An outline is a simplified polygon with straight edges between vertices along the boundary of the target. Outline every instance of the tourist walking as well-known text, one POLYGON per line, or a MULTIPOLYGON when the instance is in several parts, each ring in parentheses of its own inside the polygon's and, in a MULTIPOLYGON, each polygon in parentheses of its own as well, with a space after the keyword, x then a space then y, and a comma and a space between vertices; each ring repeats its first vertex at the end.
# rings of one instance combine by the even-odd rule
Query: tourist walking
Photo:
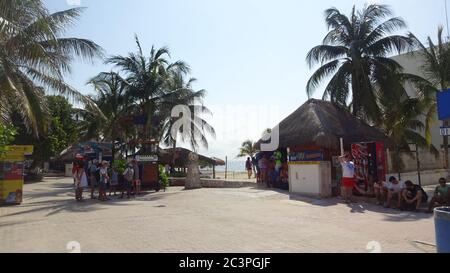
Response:
POLYGON ((355 165, 350 154, 347 153, 339 158, 342 168, 343 175, 342 178, 342 198, 343 196, 345 202, 348 203, 354 202, 353 197, 353 190, 356 185, 355 178, 355 165))
POLYGON ((126 190, 127 194, 127 198, 129 199, 131 194, 131 190, 134 177, 134 171, 132 163, 128 164, 123 174, 124 180, 123 186, 121 190, 121 198, 125 197, 124 196, 124 193, 126 190))
POLYGON ((253 170, 253 165, 250 157, 249 156, 245 164, 246 170, 248 174, 248 179, 251 179, 252 178, 253 170))

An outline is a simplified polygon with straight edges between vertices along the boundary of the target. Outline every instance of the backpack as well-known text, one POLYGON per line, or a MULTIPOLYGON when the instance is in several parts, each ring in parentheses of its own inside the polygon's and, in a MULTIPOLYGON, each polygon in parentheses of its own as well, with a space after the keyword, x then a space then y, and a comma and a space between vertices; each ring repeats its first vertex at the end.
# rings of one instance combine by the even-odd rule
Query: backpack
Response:
POLYGON ((134 176, 134 171, 133 169, 128 167, 125 171, 124 173, 124 177, 126 181, 132 181, 134 176))

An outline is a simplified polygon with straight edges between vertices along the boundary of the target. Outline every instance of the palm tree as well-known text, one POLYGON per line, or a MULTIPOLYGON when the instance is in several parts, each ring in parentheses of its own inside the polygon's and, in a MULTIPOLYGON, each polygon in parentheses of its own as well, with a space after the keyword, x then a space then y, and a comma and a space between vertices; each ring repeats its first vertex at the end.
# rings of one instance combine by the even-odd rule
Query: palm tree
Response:
POLYGON ((311 68, 319 62, 322 66, 316 70, 308 82, 306 89, 308 96, 312 96, 315 90, 326 78, 332 77, 325 88, 323 99, 328 99, 342 106, 347 107, 347 102, 350 97, 353 115, 375 121, 379 120, 380 110, 376 102, 376 91, 386 85, 377 75, 385 74, 401 68, 397 62, 387 57, 394 50, 400 53, 411 46, 410 38, 400 35, 389 35, 395 31, 403 28, 407 25, 401 17, 392 17, 392 12, 387 6, 374 4, 366 6, 362 11, 356 11, 354 6, 349 18, 334 7, 325 11, 325 20, 330 31, 325 37, 322 44, 311 49, 307 56, 307 62, 311 68))
POLYGON ((257 148, 256 150, 255 144, 257 144, 251 140, 246 140, 246 141, 242 143, 238 157, 252 157, 257 153, 259 152, 257 148))
MULTIPOLYGON (((450 48, 448 39, 443 39, 443 27, 438 27, 438 41, 437 46, 430 37, 428 37, 426 46, 415 36, 410 32, 410 37, 414 43, 415 46, 420 50, 418 54, 424 57, 424 61, 421 70, 424 74, 425 78, 432 83, 432 95, 437 92, 446 90, 450 88, 450 48)), ((449 169, 449 163, 448 136, 443 136, 444 148, 444 156, 445 168, 449 169)), ((427 110, 427 116, 430 121, 436 116, 437 110, 437 105, 435 99, 427 110)), ((444 127, 449 127, 449 122, 447 119, 444 123, 444 127)))
POLYGON ((190 70, 188 65, 181 61, 170 63, 167 57, 170 57, 170 51, 166 47, 158 49, 152 48, 150 52, 150 57, 146 57, 143 52, 141 45, 137 36, 135 36, 138 53, 131 53, 127 56, 113 56, 106 62, 117 66, 125 75, 125 81, 127 84, 126 93, 137 106, 137 115, 143 116, 146 123, 139 134, 142 139, 158 139, 167 145, 176 145, 176 140, 169 135, 174 121, 171 117, 172 108, 177 105, 187 105, 193 115, 190 119, 191 121, 191 136, 185 136, 193 148, 197 149, 200 144, 206 147, 209 146, 205 135, 208 133, 214 136, 214 129, 200 115, 210 113, 208 109, 203 105, 202 100, 205 95, 205 90, 195 91, 192 88, 193 78, 185 82, 185 76, 190 70), (201 136, 198 140, 195 136, 201 136))
POLYGON ((70 97, 89 105, 92 109, 96 109, 91 100, 64 82, 63 75, 71 71, 71 63, 75 57, 90 61, 102 55, 101 47, 89 40, 76 38, 65 38, 61 36, 82 13, 83 8, 75 8, 54 13, 48 11, 41 0, 1 0, 0 5, 0 115, 3 120, 9 120, 13 111, 18 111, 27 127, 37 135, 45 130, 47 110, 45 102, 45 91, 51 90, 70 97))
POLYGON ((147 121, 140 133, 142 139, 158 138, 158 132, 157 127, 162 121, 157 120, 160 102, 167 92, 166 88, 167 82, 170 76, 170 71, 175 70, 179 70, 184 72, 188 72, 189 68, 184 62, 178 61, 170 64, 166 57, 170 57, 169 50, 165 47, 158 49, 152 48, 148 59, 144 54, 140 42, 137 36, 135 38, 138 50, 138 53, 131 53, 127 56, 114 56, 108 59, 106 63, 113 64, 120 69, 125 75, 125 79, 128 85, 127 90, 127 95, 130 96, 139 107, 139 113, 147 121))
POLYGON ((431 144, 429 126, 428 127, 429 120, 423 117, 432 102, 429 93, 420 90, 428 90, 429 83, 425 80, 417 76, 403 73, 393 73, 385 76, 391 83, 383 93, 379 94, 378 99, 378 103, 380 107, 382 123, 378 125, 395 145, 395 149, 393 158, 394 168, 396 171, 401 172, 404 166, 401 156, 401 152, 406 151, 411 157, 412 153, 409 144, 414 143, 421 148, 428 149, 438 157, 439 151, 431 144), (419 92, 417 97, 410 97, 407 93, 405 87, 407 82, 414 84, 419 92), (421 132, 425 131, 425 137, 421 132))
POLYGON ((115 158, 116 144, 123 142, 126 137, 127 127, 123 120, 131 110, 132 104, 129 97, 126 94, 127 85, 124 79, 118 74, 114 72, 102 72, 95 77, 89 80, 88 84, 92 85, 98 93, 94 100, 105 118, 99 117, 93 119, 93 122, 96 123, 96 127, 97 135, 101 135, 105 141, 112 141, 112 151, 113 159, 115 158))
POLYGON ((203 104, 203 100, 206 94, 205 90, 194 91, 192 86, 196 79, 194 78, 190 78, 186 82, 184 72, 178 70, 173 72, 167 84, 167 89, 169 92, 163 99, 161 103, 163 105, 160 119, 165 121, 162 124, 163 126, 160 131, 162 133, 161 138, 164 145, 176 148, 178 136, 181 136, 182 142, 188 142, 193 150, 196 151, 201 146, 208 148, 209 145, 206 136, 210 135, 215 138, 215 130, 203 117, 203 115, 212 115, 211 111, 203 104), (188 107, 191 114, 189 118, 189 122, 191 125, 190 134, 184 134, 183 131, 186 128, 179 128, 179 130, 174 130, 173 126, 176 119, 171 118, 171 112, 174 107, 179 105, 183 105, 188 107))
MULTIPOLYGON (((251 140, 247 140, 243 142, 241 146, 240 151, 237 157, 249 157, 252 159, 259 151, 256 147, 256 143, 251 140)), ((253 172, 255 175, 256 178, 256 166, 253 165, 253 172)), ((266 132, 269 132, 270 129, 267 129, 266 132)))

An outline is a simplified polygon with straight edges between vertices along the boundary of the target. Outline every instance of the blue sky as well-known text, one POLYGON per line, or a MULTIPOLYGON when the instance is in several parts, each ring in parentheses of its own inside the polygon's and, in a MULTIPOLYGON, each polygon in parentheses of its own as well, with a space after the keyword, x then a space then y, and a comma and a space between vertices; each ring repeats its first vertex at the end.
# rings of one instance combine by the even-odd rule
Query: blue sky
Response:
MULTIPOLYGON (((265 128, 272 127, 306 101, 305 85, 312 72, 305 63, 305 56, 310 49, 321 42, 327 30, 324 23, 323 10, 333 6, 348 14, 353 6, 361 7, 368 1, 330 0, 300 1, 296 0, 114 0, 81 0, 81 6, 88 7, 80 21, 66 35, 91 39, 103 47, 109 55, 126 53, 135 50, 134 33, 139 36, 145 51, 149 52, 151 46, 169 46, 173 60, 183 59, 192 67, 192 76, 198 79, 196 88, 208 90, 206 103, 216 114, 208 120, 215 126, 218 133, 216 140, 210 140, 210 149, 201 153, 234 159, 240 143, 247 138, 257 139, 265 128)), ((390 5, 396 15, 404 18, 408 24, 408 29, 424 40, 429 35, 436 36, 437 26, 445 23, 444 0, 391 0, 387 1, 371 1, 390 5)), ((87 94, 94 92, 84 83, 91 77, 102 71, 112 69, 99 61, 94 64, 74 64, 73 74, 66 78, 70 84, 87 94)), ((76 0, 46 0, 47 6, 53 11, 70 8, 69 3, 76 0)), ((318 90, 315 97, 320 98, 322 93, 318 90)))

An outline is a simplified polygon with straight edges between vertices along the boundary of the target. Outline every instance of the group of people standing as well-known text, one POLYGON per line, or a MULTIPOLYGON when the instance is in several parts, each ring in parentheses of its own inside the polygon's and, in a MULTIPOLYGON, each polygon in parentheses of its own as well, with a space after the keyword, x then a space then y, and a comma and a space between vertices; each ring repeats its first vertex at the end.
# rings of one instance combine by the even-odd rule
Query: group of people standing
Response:
MULTIPOLYGON (((450 188, 447 184, 447 180, 444 178, 439 178, 439 186, 436 187, 433 198, 428 203, 429 197, 423 188, 409 180, 404 182, 399 181, 396 177, 390 177, 389 182, 379 181, 375 181, 373 186, 375 195, 377 199, 377 205, 382 205, 386 208, 390 208, 392 206, 392 202, 396 201, 396 207, 401 210, 420 211, 422 204, 428 204, 428 212, 432 212, 433 208, 440 206, 446 206, 450 205, 450 188)), ((342 168, 343 175, 342 180, 342 196, 347 204, 353 202, 353 191, 357 185, 356 186, 355 169, 355 165, 350 154, 347 153, 339 158, 342 168)))
POLYGON ((280 151, 276 151, 270 156, 267 154, 260 154, 252 158, 248 156, 245 166, 248 174, 248 178, 251 179, 253 174, 253 169, 256 169, 256 172, 255 176, 258 183, 266 183, 268 188, 275 187, 284 189, 288 190, 288 166, 286 162, 283 162, 283 155, 280 151))
POLYGON ((123 198, 125 193, 127 193, 127 198, 141 194, 141 183, 139 166, 136 160, 130 162, 121 174, 116 167, 111 168, 109 161, 100 161, 96 159, 92 160, 87 160, 78 154, 73 164, 72 174, 73 174, 75 189, 75 197, 77 201, 83 201, 83 193, 85 189, 90 189, 91 199, 97 199, 95 192, 98 188, 98 200, 103 201, 109 200, 107 193, 108 189, 110 198, 114 192, 114 197, 119 190, 121 193, 121 198, 123 198))

